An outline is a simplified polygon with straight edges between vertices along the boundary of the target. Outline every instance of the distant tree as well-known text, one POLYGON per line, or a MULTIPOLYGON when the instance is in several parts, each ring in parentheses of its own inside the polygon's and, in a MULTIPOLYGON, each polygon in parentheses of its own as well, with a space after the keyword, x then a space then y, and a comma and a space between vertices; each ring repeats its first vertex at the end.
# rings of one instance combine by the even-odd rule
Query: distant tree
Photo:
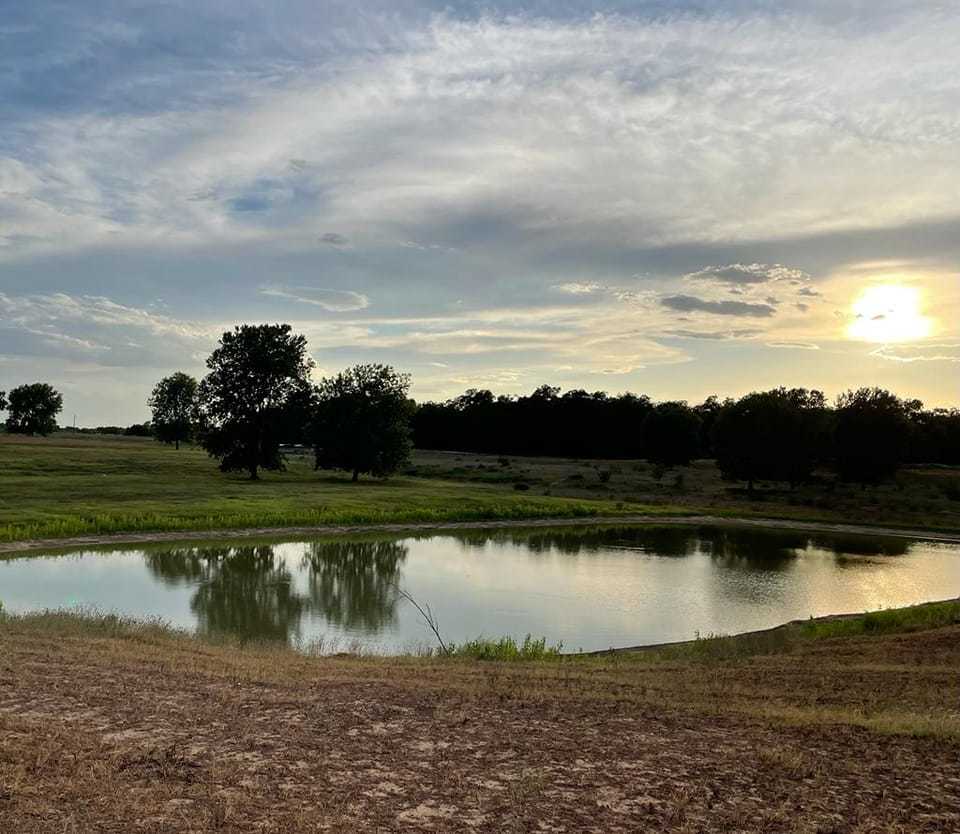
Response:
POLYGON ((408 461, 412 447, 410 422, 415 405, 408 399, 409 375, 398 373, 388 365, 364 364, 350 368, 334 377, 324 379, 317 388, 317 400, 313 425, 317 468, 347 470, 355 482, 363 472, 382 477, 391 474, 408 461))
POLYGON ((63 403, 61 394, 47 383, 34 383, 20 386, 10 391, 8 404, 9 414, 6 424, 7 430, 12 433, 48 435, 57 429, 56 417, 62 410, 63 403))
POLYGON ((6 411, 8 403, 6 397, 6 392, 0 390, 0 411, 6 411))
POLYGON ((198 424, 198 385, 197 380, 181 371, 160 380, 155 386, 147 403, 152 412, 153 433, 158 441, 168 444, 173 443, 178 450, 181 443, 189 441, 194 435, 198 424))
POLYGON ((309 387, 309 374, 313 364, 307 354, 305 336, 292 334, 288 324, 241 325, 223 334, 218 347, 207 360, 208 373, 199 386, 201 422, 200 441, 209 454, 219 460, 221 471, 248 471, 252 480, 257 480, 259 468, 274 470, 284 467, 279 445, 283 441, 284 415, 290 400, 309 387))
POLYGON ((150 437, 154 436, 154 431, 150 422, 139 424, 133 424, 127 427, 123 431, 123 435, 135 437, 150 437))
POLYGON ((736 401, 728 401, 717 416, 714 428, 714 444, 718 467, 726 479, 747 481, 752 492, 756 480, 786 481, 793 485, 809 478, 816 462, 820 436, 826 412, 825 398, 820 391, 778 388, 770 391, 752 393, 736 401))
POLYGON ((922 402, 902 400, 887 390, 876 388, 862 388, 856 391, 849 391, 838 397, 834 438, 838 472, 843 480, 857 482, 864 485, 878 483, 895 475, 906 456, 911 434, 911 416, 922 410, 922 402))
POLYGON ((658 405, 648 414, 641 425, 642 446, 645 457, 652 462, 668 467, 679 465, 686 465, 697 456, 700 448, 700 436, 701 420, 693 410, 684 402, 666 402, 658 405))

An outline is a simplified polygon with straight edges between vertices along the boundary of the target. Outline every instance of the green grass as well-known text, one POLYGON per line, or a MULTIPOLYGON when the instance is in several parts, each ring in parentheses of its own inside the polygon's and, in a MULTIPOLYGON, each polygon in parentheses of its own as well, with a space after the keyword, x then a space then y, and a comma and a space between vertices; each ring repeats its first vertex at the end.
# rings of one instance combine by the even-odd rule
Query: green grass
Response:
POLYGON ((960 504, 949 497, 960 482, 960 470, 919 470, 903 473, 899 483, 872 490, 812 484, 794 491, 768 486, 752 497, 724 481, 711 461, 701 461, 661 477, 644 461, 595 461, 548 458, 502 458, 481 455, 418 451, 404 476, 352 484, 348 477, 315 472, 308 458, 291 459, 286 472, 264 473, 261 482, 251 482, 243 474, 223 474, 200 449, 187 447, 177 451, 148 439, 81 435, 64 432, 43 439, 0 434, 0 542, 113 534, 291 527, 463 522, 630 515, 669 516, 702 514, 804 521, 864 523, 947 531, 960 531, 960 504), (518 492, 516 483, 530 487, 518 492))
POLYGON ((611 515, 641 509, 597 500, 566 498, 519 493, 503 486, 465 483, 452 480, 398 477, 383 481, 365 479, 354 485, 347 477, 315 472, 307 459, 291 460, 286 472, 264 473, 262 481, 252 482, 241 475, 225 474, 198 448, 183 448, 178 451, 145 439, 78 436, 62 433, 45 439, 0 435, 0 542, 128 532, 160 532, 326 525, 354 525, 526 519, 611 515))
POLYGON ((960 601, 945 601, 877 611, 851 616, 827 617, 786 624, 778 628, 739 635, 710 635, 685 643, 639 651, 626 651, 619 654, 623 659, 656 662, 695 661, 727 661, 750 657, 790 653, 803 644, 830 639, 910 633, 944 627, 960 623, 960 601))
POLYGON ((488 661, 537 661, 560 658, 563 647, 562 643, 554 646, 548 646, 545 638, 536 639, 528 634, 521 644, 511 637, 504 637, 497 640, 482 637, 457 645, 452 644, 448 646, 448 654, 453 657, 465 658, 488 661))

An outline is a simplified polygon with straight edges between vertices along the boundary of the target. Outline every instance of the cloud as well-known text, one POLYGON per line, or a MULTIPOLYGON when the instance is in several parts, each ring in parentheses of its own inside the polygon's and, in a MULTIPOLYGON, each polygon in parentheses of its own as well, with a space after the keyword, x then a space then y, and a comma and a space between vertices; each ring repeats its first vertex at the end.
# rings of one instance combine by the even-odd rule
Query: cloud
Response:
POLYGON ((821 297, 821 293, 818 291, 810 287, 803 287, 797 291, 797 295, 807 297, 821 297))
POLYGON ((369 306, 369 299, 365 295, 353 291, 329 289, 304 286, 267 286, 260 289, 261 295, 292 300, 301 303, 319 307, 329 312, 350 312, 364 309, 369 306))
POLYGON ((821 348, 817 345, 812 343, 798 342, 767 342, 765 346, 773 348, 793 349, 806 350, 818 350, 821 348))
POLYGON ((716 331, 706 331, 682 329, 664 330, 661 335, 666 337, 703 340, 720 341, 739 339, 748 339, 761 334, 763 331, 755 329, 740 329, 716 331))
MULTIPOLYGON (((17 198, 9 201, 8 233, 21 236, 17 251, 70 251, 121 236, 125 241, 188 245, 268 240, 272 247, 305 246, 320 219, 380 240, 412 240, 447 249, 522 240, 541 248, 658 246, 697 241, 747 241, 908 223, 913 217, 954 218, 952 159, 960 91, 930 80, 952 77, 956 34, 948 11, 920 4, 879 26, 839 26, 815 13, 761 14, 743 7, 718 13, 533 17, 392 15, 336 13, 344 29, 316 21, 300 32, 292 7, 258 31, 260 19, 203 2, 190 29, 172 14, 128 9, 123 21, 88 8, 51 28, 50 44, 36 43, 1 65, 0 95, 9 88, 4 154, 17 198), (57 106, 39 115, 21 85, 29 66, 42 66, 46 93, 75 89, 79 106, 57 106), (89 79, 90 63, 101 63, 104 75, 89 79), (197 193, 222 195, 222 199, 190 200, 197 193)), ((710 268, 713 280, 729 284, 762 282, 794 274, 792 268, 740 262, 710 268)), ((27 19, 44 29, 56 15, 41 1, 27 19)))
POLYGON ((343 247, 349 245, 349 239, 344 235, 334 232, 328 232, 321 235, 319 239, 322 243, 336 247, 343 247))
POLYGON ((165 367, 178 364, 197 365, 213 346, 217 337, 226 328, 187 322, 161 313, 120 304, 101 296, 74 296, 63 293, 16 296, 0 292, 0 354, 25 357, 58 357, 75 362, 85 362, 104 367, 134 366, 165 367))
POLYGON ((715 315, 753 317, 770 317, 775 315, 776 311, 771 305, 744 302, 728 301, 712 301, 693 296, 680 294, 661 297, 661 304, 666 308, 680 312, 702 312, 715 315))
POLYGON ((711 266, 683 276, 688 281, 706 281, 724 284, 737 288, 747 285, 765 284, 776 281, 804 281, 809 279, 809 275, 801 270, 784 266, 780 264, 769 265, 756 263, 748 265, 737 263, 724 266, 711 266))
POLYGON ((601 284, 590 282, 568 282, 561 284, 553 285, 552 289, 562 293, 573 295, 589 295, 605 289, 601 284))
POLYGON ((918 345, 884 345, 872 351, 869 355, 902 363, 929 362, 941 362, 960 363, 960 343, 948 343, 946 344, 918 345))

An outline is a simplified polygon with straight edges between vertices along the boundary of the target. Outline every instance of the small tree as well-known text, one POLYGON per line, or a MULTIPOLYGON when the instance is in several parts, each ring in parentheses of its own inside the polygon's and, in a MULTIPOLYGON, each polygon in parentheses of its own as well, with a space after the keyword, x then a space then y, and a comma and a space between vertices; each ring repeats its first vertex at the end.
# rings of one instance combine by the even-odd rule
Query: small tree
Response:
POLYGON ((648 414, 641 425, 642 447, 646 458, 653 463, 668 467, 679 465, 688 465, 696 456, 700 447, 700 436, 701 420, 693 410, 684 402, 666 402, 658 405, 648 414))
POLYGON ((8 404, 9 414, 6 424, 8 431, 12 433, 48 435, 57 429, 56 417, 62 410, 63 404, 62 395, 47 383, 34 383, 20 386, 10 391, 8 404))
POLYGON ((408 396, 410 382, 409 375, 398 373, 388 365, 367 364, 353 367, 331 378, 325 378, 317 388, 317 401, 313 424, 316 468, 349 470, 355 482, 363 472, 385 478, 409 460, 412 447, 410 425, 414 407, 408 396))
POLYGON ((856 391, 849 391, 838 397, 834 441, 838 471, 842 479, 864 485, 877 483, 894 476, 904 459, 908 448, 911 428, 910 416, 922 408, 922 404, 916 401, 905 401, 888 391, 877 388, 862 388, 856 391))
POLYGON ((153 433, 159 441, 169 444, 173 443, 178 451, 181 442, 187 442, 194 436, 198 421, 198 383, 194 378, 181 371, 160 380, 154 388, 147 404, 151 408, 153 433))
POLYGON ((218 347, 207 360, 208 373, 199 388, 202 428, 200 434, 201 443, 211 456, 219 459, 221 471, 248 471, 252 480, 257 480, 259 468, 277 470, 284 466, 280 450, 285 414, 290 400, 309 385, 309 374, 313 364, 307 355, 305 336, 292 334, 288 324, 243 325, 223 334, 218 347))
POLYGON ((793 485, 809 478, 816 462, 819 437, 825 414, 825 402, 822 392, 780 388, 765 392, 754 392, 737 401, 725 403, 715 422, 714 441, 718 466, 726 479, 746 480, 751 491, 756 480, 786 481, 793 485))

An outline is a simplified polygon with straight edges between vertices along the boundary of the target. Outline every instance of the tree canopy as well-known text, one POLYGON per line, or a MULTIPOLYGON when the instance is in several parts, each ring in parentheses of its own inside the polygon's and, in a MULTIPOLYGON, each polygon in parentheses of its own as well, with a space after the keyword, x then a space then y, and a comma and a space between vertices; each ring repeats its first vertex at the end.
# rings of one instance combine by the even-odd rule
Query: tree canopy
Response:
POLYGON ((154 388, 147 404, 151 408, 153 433, 159 441, 169 444, 173 443, 178 450, 181 442, 189 441, 194 435, 199 419, 198 386, 197 380, 183 372, 178 372, 160 380, 154 388))
POLYGON ((666 466, 686 465, 698 455, 700 448, 701 419, 685 402, 664 402, 653 408, 641 424, 642 446, 645 457, 652 462, 666 466))
POLYGON ((922 405, 917 401, 902 400, 887 390, 876 388, 862 388, 856 391, 848 391, 838 398, 835 433, 836 461, 839 474, 845 480, 868 484, 874 484, 893 476, 905 458, 910 444, 911 418, 920 412, 922 405))
POLYGON ((361 364, 322 381, 317 389, 317 400, 314 419, 314 435, 316 468, 349 470, 355 482, 364 472, 380 477, 391 474, 408 461, 412 448, 410 421, 414 408, 408 397, 410 378, 387 365, 361 364))
POLYGON ((786 481, 795 484, 809 479, 817 459, 819 433, 822 429, 826 403, 823 393, 815 390, 778 388, 770 391, 752 393, 738 400, 726 403, 717 415, 714 427, 714 441, 717 463, 725 478, 747 481, 751 490, 756 480, 786 481))
POLYGON ((222 335, 218 346, 207 360, 208 373, 199 387, 202 429, 200 435, 201 443, 211 456, 217 458, 223 471, 248 471, 252 480, 258 479, 258 469, 280 469, 284 465, 280 450, 285 412, 291 400, 310 387, 309 376, 313 364, 307 353, 305 336, 293 334, 288 324, 239 325, 222 335))
POLYGON ((7 405, 9 412, 6 424, 7 432, 34 435, 47 435, 55 431, 57 427, 56 417, 62 410, 63 404, 62 395, 49 384, 37 382, 16 387, 10 391, 7 405))

